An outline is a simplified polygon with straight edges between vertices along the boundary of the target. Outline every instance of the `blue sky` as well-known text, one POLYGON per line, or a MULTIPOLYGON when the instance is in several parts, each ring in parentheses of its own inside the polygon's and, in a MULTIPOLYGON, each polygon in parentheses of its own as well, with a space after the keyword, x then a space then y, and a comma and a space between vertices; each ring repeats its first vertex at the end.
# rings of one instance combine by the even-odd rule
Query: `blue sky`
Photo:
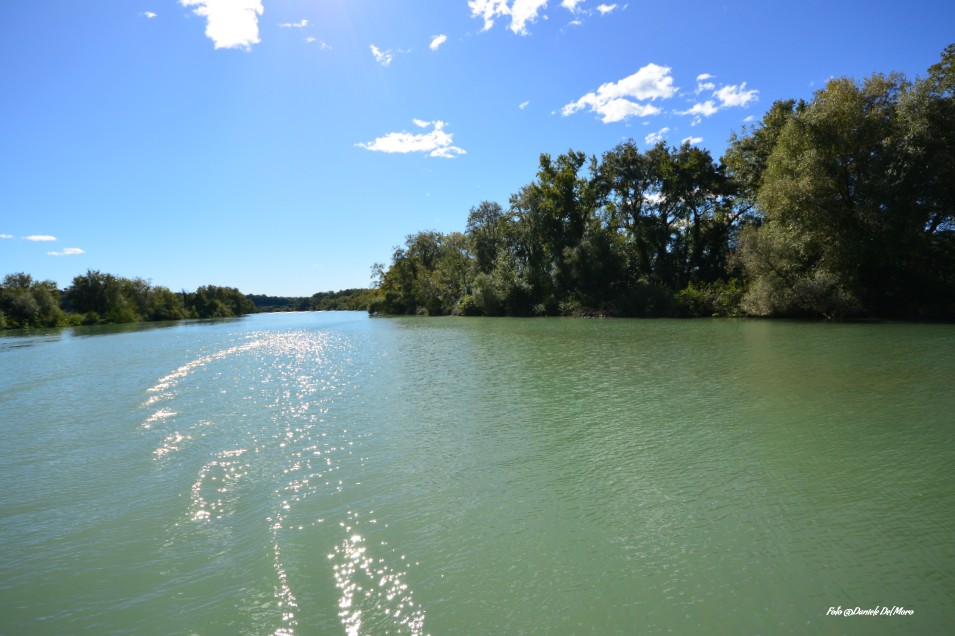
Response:
POLYGON ((898 70, 911 77, 924 73, 955 36, 955 2, 943 1, 886 2, 776 1, 414 0, 2 0, 0 18, 0 275, 21 271, 65 285, 88 269, 144 279, 178 290, 209 284, 235 286, 247 293, 294 295, 368 285, 371 264, 389 261, 392 248, 416 230, 463 231, 469 209, 485 199, 507 205, 509 196, 535 177, 539 154, 578 150, 598 155, 631 137, 644 149, 660 138, 675 146, 688 139, 720 157, 729 137, 779 99, 811 97, 829 78, 898 70))

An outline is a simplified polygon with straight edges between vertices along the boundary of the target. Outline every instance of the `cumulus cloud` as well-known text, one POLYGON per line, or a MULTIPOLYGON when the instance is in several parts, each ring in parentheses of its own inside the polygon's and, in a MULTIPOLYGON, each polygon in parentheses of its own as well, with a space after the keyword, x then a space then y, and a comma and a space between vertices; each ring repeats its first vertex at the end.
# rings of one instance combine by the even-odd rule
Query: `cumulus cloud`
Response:
POLYGON ((705 73, 697 76, 697 88, 695 92, 698 95, 705 91, 709 91, 713 99, 707 99, 696 103, 689 109, 676 112, 681 115, 689 115, 694 117, 691 125, 695 126, 701 122, 703 117, 709 117, 722 110, 734 107, 746 107, 750 102, 758 100, 758 90, 752 89, 747 90, 745 81, 739 85, 725 85, 718 89, 714 83, 710 81, 714 76, 705 73))
POLYGON ((639 103, 661 99, 667 99, 675 95, 678 89, 674 86, 670 68, 650 63, 631 75, 617 82, 610 82, 602 85, 594 92, 587 93, 575 102, 565 105, 561 112, 563 116, 568 116, 588 107, 600 116, 604 123, 618 122, 633 116, 643 117, 657 114, 661 110, 651 103, 639 103))
POLYGON ((395 57, 391 50, 382 51, 376 46, 373 44, 370 45, 370 49, 377 63, 384 67, 388 67, 395 57))
POLYGON ((468 4, 472 13, 472 17, 481 17, 484 21, 484 25, 483 30, 488 30, 493 27, 495 19, 499 16, 505 16, 511 14, 506 0, 469 0, 468 4))
POLYGON ((148 19, 153 19, 157 17, 157 14, 151 11, 146 11, 141 14, 148 19))
POLYGON ((703 137, 687 137, 682 140, 681 144, 689 143, 691 145, 697 145, 703 141, 703 137))
POLYGON ((303 19, 298 22, 288 23, 283 23, 278 25, 282 28, 303 28, 307 27, 309 23, 307 19, 303 19))
POLYGON ((697 95, 705 91, 711 91, 715 89, 716 85, 710 81, 714 76, 708 73, 698 74, 696 79, 697 83, 697 87, 695 92, 697 95))
MULTIPOLYGON (((505 19, 510 19, 509 29, 516 34, 523 35, 528 35, 528 25, 534 23, 540 18, 545 20, 549 18, 544 12, 548 5, 548 0, 469 0, 468 4, 471 10, 472 17, 481 18, 484 22, 483 31, 491 30, 498 18, 505 19)), ((585 0, 561 0, 559 5, 575 16, 568 26, 579 26, 583 23, 579 16, 589 16, 595 13, 606 15, 619 9, 624 11, 629 5, 609 4, 603 3, 591 9, 583 7, 585 0)))
POLYGON ((23 239, 26 240, 38 242, 50 242, 59 240, 55 236, 47 235, 30 235, 28 236, 24 236, 23 239))
POLYGON ((513 0, 509 6, 508 0, 469 0, 468 4, 471 9, 472 17, 481 17, 484 21, 483 31, 492 28, 497 17, 510 16, 511 22, 508 28, 513 32, 522 35, 527 35, 527 24, 535 22, 541 10, 546 7, 548 0, 513 0))
POLYGON ((738 86, 734 85, 725 86, 715 91, 713 95, 719 99, 722 107, 743 107, 749 104, 751 101, 758 100, 758 90, 752 89, 746 91, 746 83, 744 82, 738 86))
POLYGON ((259 43, 258 16, 262 15, 264 10, 261 0, 180 0, 180 4, 185 7, 196 7, 192 12, 207 19, 206 36, 214 42, 214 48, 242 48, 249 50, 251 45, 259 43))
POLYGON ((514 0, 511 9, 511 14, 512 20, 509 28, 512 32, 523 35, 528 33, 526 27, 527 23, 532 23, 536 21, 539 11, 547 5, 548 0, 514 0))
POLYGON ((66 248, 63 250, 58 252, 56 251, 47 252, 48 255, 55 256, 67 256, 84 254, 85 252, 82 248, 66 248))
POLYGON ((453 135, 444 130, 446 123, 441 121, 428 121, 413 119, 413 124, 420 128, 434 128, 429 132, 415 134, 407 132, 393 132, 369 142, 356 144, 358 147, 373 151, 392 153, 411 153, 420 152, 425 153, 432 157, 452 158, 458 155, 466 154, 466 150, 453 145, 453 135))
POLYGON ((433 37, 429 46, 432 51, 436 51, 439 47, 447 41, 447 35, 441 34, 433 37))
POLYGON ((661 141, 665 140, 665 135, 670 131, 669 127, 664 127, 658 131, 646 135, 644 140, 646 145, 650 146, 655 145, 661 141))
POLYGON ((707 101, 695 103, 690 109, 678 113, 678 114, 704 116, 708 118, 720 110, 712 100, 705 100, 707 101))

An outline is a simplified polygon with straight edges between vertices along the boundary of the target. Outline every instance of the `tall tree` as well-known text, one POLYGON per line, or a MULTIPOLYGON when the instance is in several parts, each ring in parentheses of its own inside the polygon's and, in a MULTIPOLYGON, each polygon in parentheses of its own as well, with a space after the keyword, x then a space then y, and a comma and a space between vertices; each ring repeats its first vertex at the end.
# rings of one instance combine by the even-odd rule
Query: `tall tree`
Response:
POLYGON ((940 64, 933 67, 928 78, 912 84, 898 74, 874 75, 860 82, 842 78, 830 81, 805 108, 797 109, 781 128, 758 185, 757 203, 764 220, 761 226, 744 234, 741 252, 750 284, 745 306, 756 314, 861 315, 928 315, 951 300, 953 151, 951 75, 953 50, 949 47, 940 64))

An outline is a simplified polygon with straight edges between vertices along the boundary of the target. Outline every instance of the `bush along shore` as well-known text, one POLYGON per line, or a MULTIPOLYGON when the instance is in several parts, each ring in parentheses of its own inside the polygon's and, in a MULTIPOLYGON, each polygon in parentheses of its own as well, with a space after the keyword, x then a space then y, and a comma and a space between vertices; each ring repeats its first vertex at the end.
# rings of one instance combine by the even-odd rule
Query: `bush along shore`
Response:
POLYGON ((321 292, 309 297, 279 297, 242 294, 237 288, 209 285, 200 287, 193 292, 174 292, 163 286, 154 286, 140 278, 129 279, 91 270, 74 278, 70 286, 62 290, 52 280, 38 281, 28 274, 18 273, 6 275, 0 284, 0 329, 51 327, 230 317, 265 311, 334 310, 367 310, 373 291, 366 289, 355 289, 336 292, 321 292))

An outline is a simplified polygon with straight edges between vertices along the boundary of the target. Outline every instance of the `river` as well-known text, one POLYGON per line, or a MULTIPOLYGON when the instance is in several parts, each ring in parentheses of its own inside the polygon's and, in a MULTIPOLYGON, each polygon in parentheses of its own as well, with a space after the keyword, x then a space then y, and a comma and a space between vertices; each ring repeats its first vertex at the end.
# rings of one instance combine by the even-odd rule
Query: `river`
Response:
POLYGON ((370 318, 360 312, 255 315, 240 319, 126 327, 92 327, 0 335, 0 634, 57 634, 932 634, 955 633, 955 327, 950 325, 844 324, 738 320, 639 320, 370 318))

